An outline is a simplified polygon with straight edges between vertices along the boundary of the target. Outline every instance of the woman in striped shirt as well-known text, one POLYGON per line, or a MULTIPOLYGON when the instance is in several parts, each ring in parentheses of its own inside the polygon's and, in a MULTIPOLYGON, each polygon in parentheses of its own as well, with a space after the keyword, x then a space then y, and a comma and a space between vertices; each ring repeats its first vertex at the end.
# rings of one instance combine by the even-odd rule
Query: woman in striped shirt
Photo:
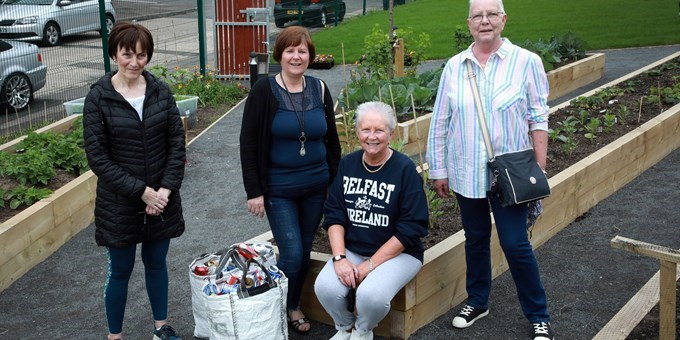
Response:
POLYGON ((534 339, 553 339, 545 292, 534 253, 526 232, 527 220, 527 205, 501 206, 499 198, 490 194, 492 176, 487 166, 488 157, 480 129, 488 129, 494 154, 501 154, 533 148, 537 160, 542 169, 546 167, 548 116, 548 83, 540 58, 535 54, 512 44, 508 39, 500 37, 508 18, 501 0, 470 0, 470 9, 467 24, 474 41, 471 47, 448 60, 443 72, 433 112, 428 140, 428 152, 429 178, 434 180, 435 189, 439 196, 448 198, 449 190, 453 191, 459 204, 466 238, 466 285, 468 299, 463 309, 453 320, 453 327, 466 328, 489 313, 488 302, 491 285, 491 267, 490 250, 491 222, 490 213, 493 213, 501 246, 508 261, 524 314, 532 325, 534 339), (488 127, 480 127, 471 86, 466 71, 466 60, 471 60, 488 127))

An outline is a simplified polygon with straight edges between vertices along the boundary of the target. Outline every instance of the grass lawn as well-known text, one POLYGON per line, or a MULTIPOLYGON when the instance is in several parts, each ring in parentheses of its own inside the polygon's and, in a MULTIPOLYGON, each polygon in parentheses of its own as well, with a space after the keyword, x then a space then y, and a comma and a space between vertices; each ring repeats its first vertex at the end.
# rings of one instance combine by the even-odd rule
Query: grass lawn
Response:
MULTIPOLYGON (((508 0, 503 2, 509 19, 502 35, 517 43, 527 40, 548 39, 554 35, 562 35, 570 30, 586 42, 589 50, 676 44, 680 44, 680 18, 677 1, 605 0, 508 0)), ((410 27, 416 35, 422 32, 429 33, 432 45, 427 52, 428 59, 445 59, 453 55, 453 33, 457 25, 467 29, 468 0, 418 0, 394 8, 394 25, 404 28, 410 27)), ((330 27, 313 34, 313 39, 317 49, 317 53, 334 54, 338 63, 342 63, 343 44, 346 63, 354 63, 360 56, 364 47, 364 36, 371 31, 375 24, 379 25, 384 32, 388 32, 388 11, 374 11, 363 16, 347 19, 337 27, 330 27)))

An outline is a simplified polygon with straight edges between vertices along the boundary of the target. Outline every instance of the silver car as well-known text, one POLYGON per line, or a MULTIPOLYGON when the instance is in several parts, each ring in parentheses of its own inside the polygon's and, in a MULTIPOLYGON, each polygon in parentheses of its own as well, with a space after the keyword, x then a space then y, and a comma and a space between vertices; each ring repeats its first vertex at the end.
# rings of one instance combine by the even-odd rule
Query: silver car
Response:
POLYGON ((47 68, 42 62, 41 56, 36 45, 17 41, 8 41, 0 40, 0 106, 3 106, 2 113, 6 112, 6 107, 12 111, 24 109, 33 98, 34 92, 44 87, 46 80, 47 68))
MULTIPOLYGON (((98 0, 4 0, 0 6, 0 38, 17 40, 40 41, 46 46, 57 46, 61 41, 61 37, 91 31, 101 31, 98 0)), ((111 30, 116 18, 114 9, 110 0, 105 0, 107 32, 111 30)))

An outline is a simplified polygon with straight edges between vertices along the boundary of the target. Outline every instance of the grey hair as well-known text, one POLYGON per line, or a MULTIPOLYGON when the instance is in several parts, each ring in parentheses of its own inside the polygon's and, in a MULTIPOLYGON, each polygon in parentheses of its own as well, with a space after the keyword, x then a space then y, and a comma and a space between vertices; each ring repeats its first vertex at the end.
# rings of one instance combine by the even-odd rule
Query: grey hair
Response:
MULTIPOLYGON (((497 3, 499 7, 500 12, 505 13, 503 2, 502 0, 497 0, 497 3)), ((471 9, 474 2, 478 0, 470 0, 469 3, 469 16, 471 16, 471 9)))
POLYGON ((355 128, 359 127, 360 122, 366 113, 375 112, 381 114, 386 122, 390 132, 394 131, 396 124, 396 120, 393 108, 383 102, 375 101, 366 102, 359 105, 356 110, 355 121, 355 128))

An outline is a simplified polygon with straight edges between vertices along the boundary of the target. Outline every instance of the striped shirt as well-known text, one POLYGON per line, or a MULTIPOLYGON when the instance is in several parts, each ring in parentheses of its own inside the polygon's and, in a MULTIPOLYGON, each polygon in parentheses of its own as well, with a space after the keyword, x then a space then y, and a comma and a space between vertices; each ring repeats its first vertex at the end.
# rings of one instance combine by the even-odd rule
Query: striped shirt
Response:
POLYGON ((448 60, 442 74, 434 107, 429 131, 427 153, 430 179, 448 179, 450 188, 455 192, 469 198, 484 198, 490 188, 491 174, 487 167, 488 157, 478 121, 472 90, 466 75, 466 60, 471 59, 478 84, 492 143, 492 150, 497 155, 532 148, 529 132, 536 130, 548 130, 548 111, 547 100, 549 88, 547 78, 540 58, 535 54, 512 44, 508 39, 504 38, 500 48, 489 57, 483 70, 472 52, 471 47, 448 60))

